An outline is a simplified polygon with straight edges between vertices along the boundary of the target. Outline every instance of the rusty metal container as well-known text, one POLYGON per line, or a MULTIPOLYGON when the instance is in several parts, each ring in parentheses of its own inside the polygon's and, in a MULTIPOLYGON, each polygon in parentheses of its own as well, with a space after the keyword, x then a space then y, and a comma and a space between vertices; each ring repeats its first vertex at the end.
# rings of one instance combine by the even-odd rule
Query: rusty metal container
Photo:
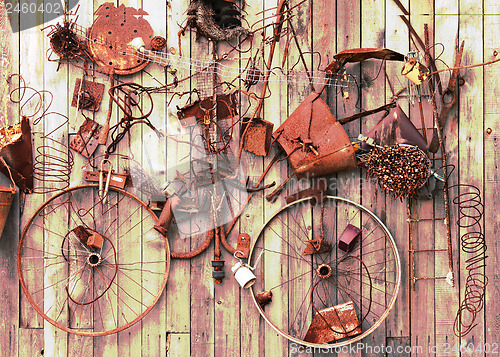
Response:
POLYGON ((1 237, 11 206, 15 192, 15 188, 9 187, 0 187, 0 237, 1 237))
POLYGON ((317 93, 312 92, 295 110, 285 122, 273 133, 273 137, 287 154, 289 162, 297 178, 306 177, 315 177, 356 168, 357 164, 354 149, 345 130, 330 111, 328 105, 321 99, 317 93))

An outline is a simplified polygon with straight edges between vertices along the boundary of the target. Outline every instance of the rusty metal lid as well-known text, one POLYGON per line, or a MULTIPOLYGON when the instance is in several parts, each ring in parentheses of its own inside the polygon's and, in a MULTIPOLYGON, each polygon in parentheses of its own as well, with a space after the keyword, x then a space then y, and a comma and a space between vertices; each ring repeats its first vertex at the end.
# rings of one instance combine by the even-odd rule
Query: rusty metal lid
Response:
POLYGON ((114 70, 115 74, 124 75, 135 73, 143 69, 149 62, 144 58, 140 58, 133 49, 127 45, 135 38, 141 37, 146 45, 146 49, 151 49, 150 44, 153 37, 153 30, 148 22, 141 16, 149 14, 141 9, 136 9, 132 7, 126 7, 122 4, 117 9, 112 2, 102 4, 95 13, 97 17, 88 33, 88 47, 94 61, 101 67, 110 73, 114 70))

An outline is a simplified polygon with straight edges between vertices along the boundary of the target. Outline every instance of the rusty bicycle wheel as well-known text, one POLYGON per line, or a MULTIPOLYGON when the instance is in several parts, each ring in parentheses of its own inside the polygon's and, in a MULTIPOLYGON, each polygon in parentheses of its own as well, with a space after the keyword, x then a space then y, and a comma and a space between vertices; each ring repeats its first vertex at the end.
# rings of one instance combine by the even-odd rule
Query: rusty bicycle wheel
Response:
POLYGON ((103 200, 99 197, 97 185, 83 185, 63 190, 45 202, 31 217, 23 231, 18 247, 17 264, 21 287, 31 305, 46 321, 65 331, 79 335, 92 336, 103 336, 121 331, 135 324, 150 312, 161 296, 166 286, 170 265, 170 253, 168 243, 164 237, 153 229, 156 218, 146 204, 130 193, 120 189, 111 188, 103 200))
MULTIPOLYGON (((286 205, 270 218, 260 232, 250 253, 249 262, 257 279, 251 290, 253 300, 261 315, 268 325, 282 336, 299 345, 321 348, 341 347, 364 338, 381 326, 394 305, 401 281, 400 258, 392 235, 380 219, 366 208, 348 199, 328 195, 323 202, 317 203, 313 198, 305 198, 286 205)), ((265 338, 276 338, 274 333, 265 333, 265 338)))

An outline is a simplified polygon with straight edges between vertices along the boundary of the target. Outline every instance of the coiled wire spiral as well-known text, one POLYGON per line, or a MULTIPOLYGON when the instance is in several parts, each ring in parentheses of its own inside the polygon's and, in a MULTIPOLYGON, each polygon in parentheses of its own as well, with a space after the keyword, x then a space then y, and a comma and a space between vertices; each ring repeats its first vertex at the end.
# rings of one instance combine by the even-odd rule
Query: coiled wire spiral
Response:
POLYGON ((460 304, 454 323, 454 332, 457 337, 462 337, 468 334, 477 324, 475 321, 477 316, 483 308, 484 304, 485 291, 488 281, 488 279, 484 272, 486 265, 486 255, 487 247, 481 223, 484 212, 484 205, 482 202, 480 189, 473 185, 459 184, 450 187, 456 187, 459 191, 458 195, 454 197, 453 204, 458 205, 458 213, 457 226, 468 230, 460 237, 461 247, 462 251, 467 254, 466 269, 468 273, 465 284, 465 294, 463 299, 460 304))
POLYGON ((40 184, 34 188, 33 193, 48 193, 58 191, 69 187, 70 183, 70 175, 74 161, 73 155, 66 144, 54 138, 59 130, 67 125, 69 121, 68 117, 58 112, 49 112, 53 99, 53 94, 47 90, 38 90, 27 85, 22 76, 18 74, 10 75, 9 81, 13 84, 16 77, 18 81, 18 85, 10 91, 10 99, 12 103, 19 104, 19 111, 20 115, 31 119, 33 126, 37 125, 44 119, 52 118, 44 124, 55 128, 42 136, 41 137, 42 145, 37 146, 33 166, 34 171, 33 176, 40 184), (56 123, 54 118, 62 118, 62 121, 56 123))

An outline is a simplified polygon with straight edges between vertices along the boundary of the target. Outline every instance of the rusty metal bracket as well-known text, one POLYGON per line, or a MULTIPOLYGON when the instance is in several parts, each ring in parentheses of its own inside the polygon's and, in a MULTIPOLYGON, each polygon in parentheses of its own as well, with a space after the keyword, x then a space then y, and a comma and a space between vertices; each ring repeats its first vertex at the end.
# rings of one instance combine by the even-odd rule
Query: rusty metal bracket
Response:
POLYGON ((102 126, 93 120, 86 117, 84 122, 79 129, 76 135, 69 145, 70 148, 84 156, 84 157, 89 158, 93 154, 97 147, 100 133, 102 126))
POLYGON ((316 205, 322 202, 327 195, 327 187, 326 180, 320 179, 315 182, 311 188, 305 189, 293 194, 286 197, 285 200, 287 204, 289 204, 297 200, 308 197, 313 197, 310 201, 311 205, 316 205))
POLYGON ((323 253, 330 252, 332 249, 332 244, 324 240, 324 236, 320 235, 314 239, 306 241, 306 247, 302 253, 302 255, 310 255, 323 253))
POLYGON ((238 236, 238 240, 236 249, 235 256, 236 257, 241 259, 248 258, 249 254, 250 246, 250 237, 248 234, 244 233, 240 233, 238 236))
POLYGON ((78 109, 84 109, 95 112, 99 110, 103 95, 105 86, 101 83, 88 81, 84 79, 83 81, 79 78, 77 78, 75 84, 71 105, 74 107, 78 107, 78 109))
MULTIPOLYGON (((125 173, 118 173, 112 172, 110 180, 110 186, 113 187, 124 189, 127 183, 130 182, 130 175, 125 173)), ((84 180, 92 182, 99 182, 99 176, 101 174, 97 171, 85 171, 84 180)), ((104 180, 107 180, 108 171, 104 171, 104 180)))

